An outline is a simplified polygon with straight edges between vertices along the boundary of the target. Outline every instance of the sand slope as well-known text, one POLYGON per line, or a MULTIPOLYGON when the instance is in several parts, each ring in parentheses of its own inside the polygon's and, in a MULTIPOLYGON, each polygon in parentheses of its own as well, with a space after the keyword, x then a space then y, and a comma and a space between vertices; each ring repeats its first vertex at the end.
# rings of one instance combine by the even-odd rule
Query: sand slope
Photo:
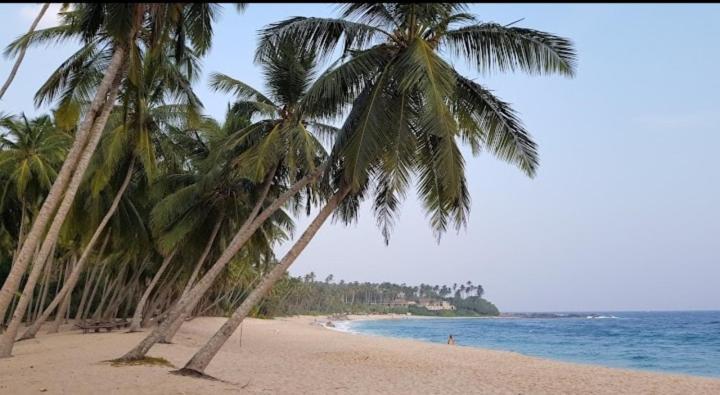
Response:
MULTIPOLYGON (((169 368, 144 366, 114 367, 100 361, 118 357, 142 338, 142 333, 81 334, 77 331, 67 331, 19 343, 15 349, 15 358, 0 360, 0 394, 229 394, 233 393, 308 394, 323 393, 356 394, 382 393, 393 394, 581 394, 720 394, 720 380, 677 375, 655 374, 557 362, 510 353, 341 333, 310 325, 312 318, 249 320, 244 324, 242 342, 238 330, 209 367, 208 373, 233 383, 213 382, 168 374, 169 368)), ((176 338, 177 345, 156 345, 149 355, 164 357, 180 367, 223 322, 221 318, 199 318, 186 324, 176 338)))

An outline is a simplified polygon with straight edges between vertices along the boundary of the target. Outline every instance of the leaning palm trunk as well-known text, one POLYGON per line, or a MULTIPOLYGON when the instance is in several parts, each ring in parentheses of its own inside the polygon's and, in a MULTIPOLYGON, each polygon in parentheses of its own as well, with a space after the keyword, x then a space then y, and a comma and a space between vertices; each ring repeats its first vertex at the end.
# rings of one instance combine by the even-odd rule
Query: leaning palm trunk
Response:
POLYGON ((130 265, 126 262, 120 272, 119 271, 118 281, 114 283, 112 295, 107 305, 104 310, 104 312, 101 308, 100 313, 101 313, 98 317, 99 319, 106 320, 110 318, 121 295, 122 291, 126 286, 126 280, 130 265))
POLYGON ((41 295, 36 307, 34 315, 34 319, 36 320, 41 312, 44 306, 47 295, 48 289, 48 285, 51 272, 52 268, 52 264, 46 264, 45 273, 43 277, 40 295, 41 295))
POLYGON ((204 370, 223 345, 247 316, 255 305, 261 300, 284 275, 287 270, 309 243, 326 220, 340 204, 349 191, 349 187, 344 187, 333 196, 320 211, 305 231, 283 258, 263 279, 260 283, 247 297, 233 314, 226 322, 213 336, 191 359, 179 372, 185 374, 203 374, 204 370))
POLYGON ((92 303, 95 299, 95 295, 100 288, 100 286, 103 282, 103 276, 106 266, 107 268, 107 263, 103 261, 100 271, 95 280, 95 284, 94 284, 91 292, 87 302, 87 305, 84 310, 76 315, 76 320, 84 320, 91 310, 92 303))
MULTIPOLYGON (((15 63, 6 81, 0 89, 0 98, 1 100, 7 90, 14 79, 19 68, 24 58, 27 48, 27 44, 22 46, 19 53, 15 63)), ((33 22, 27 34, 32 34, 48 8, 50 3, 45 3, 42 7, 39 13, 33 22)))
MULTIPOLYGON (((122 46, 116 48, 102 81, 98 88, 90 107, 77 130, 75 140, 50 190, 33 222, 30 230, 26 235, 24 241, 0 292, 0 317, 4 316, 12 298, 18 289, 21 279, 25 273, 28 265, 41 241, 47 226, 61 202, 72 177, 81 169, 75 169, 86 150, 93 128, 97 123, 98 113, 109 104, 111 106, 115 96, 111 91, 115 90, 117 77, 124 62, 126 51, 122 46)), ((104 128, 104 123, 99 129, 104 128)), ((3 354, 0 350, 0 358, 3 354)))
POLYGON ((143 310, 148 299, 155 286, 171 261, 176 253, 177 249, 174 249, 164 260, 161 266, 144 292, 136 307, 129 330, 129 332, 134 332, 139 330, 141 322, 143 310))
POLYGON ((97 306, 96 307, 94 312, 91 317, 92 320, 99 320, 103 308, 108 297, 112 291, 115 285, 121 278, 117 277, 111 281, 112 273, 108 272, 105 277, 105 280, 103 284, 103 289, 97 306))
POLYGON ((21 214, 19 230, 18 237, 18 243, 17 248, 14 254, 13 262, 18 255, 21 247, 24 240, 24 234, 26 226, 25 221, 26 223, 26 204, 23 198, 21 206, 21 214))
MULTIPOLYGON (((221 226, 223 218, 220 218, 217 222, 207 243, 205 249, 198 260, 194 269, 181 295, 181 298, 187 295, 195 281, 206 258, 210 251, 221 226)), ((187 313, 183 313, 179 319, 175 320, 161 341, 164 343, 170 343, 177 332, 187 317, 187 313)))
MULTIPOLYGON (((57 333, 59 329, 66 311, 68 309, 71 299, 71 293, 66 293, 64 296, 60 298, 62 302, 56 314, 55 319, 49 329, 47 333, 57 333)), ((65 275, 63 281, 63 289, 67 285, 72 272, 77 264, 71 260, 66 266, 65 275)), ((74 256, 73 260, 77 258, 74 256)))
POLYGON ((193 285, 201 269, 203 264, 212 248, 213 244, 223 222, 223 217, 219 218, 214 227, 203 252, 199 258, 189 279, 181 295, 184 296, 189 292, 193 285))
MULTIPOLYGON (((83 313, 87 302, 87 298, 89 294, 90 287, 93 282, 98 270, 97 264, 90 272, 86 274, 83 289, 78 307, 75 314, 75 321, 79 320, 83 313)), ((107 237, 106 235, 106 242, 109 237, 109 232, 107 237)))
POLYGON ((183 312, 192 310, 196 304, 210 287, 216 278, 240 249, 251 237, 258 228, 274 213, 303 188, 316 179, 323 173, 325 166, 321 166, 297 182, 277 199, 267 208, 258 214, 269 190, 273 174, 269 174, 257 203, 245 222, 235 235, 224 252, 200 280, 192 290, 178 301, 168 312, 166 319, 135 347, 118 360, 124 361, 142 359, 153 345, 166 337, 174 321, 181 319, 183 312))
MULTIPOLYGON (((55 245, 63 223, 72 205, 73 201, 95 149, 100 140, 104 128, 113 106, 121 80, 121 73, 117 73, 112 87, 108 93, 108 97, 102 112, 89 132, 90 137, 86 149, 82 152, 73 176, 64 195, 61 203, 44 240, 29 276, 24 289, 7 330, 0 339, 0 358, 10 357, 22 316, 27 307, 29 293, 33 292, 36 283, 42 271, 43 265, 55 245)), ((17 261, 13 268, 20 265, 17 261)), ((29 235, 26 239, 26 244, 29 240, 29 235)))
MULTIPOLYGON (((43 324, 65 296, 71 294, 80 276, 84 269, 85 264, 88 260, 93 249, 110 220, 114 214, 132 178, 134 167, 135 159, 134 156, 129 165, 127 173, 110 207, 98 226, 90 240, 86 246, 80 258, 72 272, 68 280, 63 286, 60 292, 46 309, 40 318, 23 334, 22 339, 34 338, 37 333, 43 324)), ((102 246, 104 247, 107 241, 107 237, 102 246)))

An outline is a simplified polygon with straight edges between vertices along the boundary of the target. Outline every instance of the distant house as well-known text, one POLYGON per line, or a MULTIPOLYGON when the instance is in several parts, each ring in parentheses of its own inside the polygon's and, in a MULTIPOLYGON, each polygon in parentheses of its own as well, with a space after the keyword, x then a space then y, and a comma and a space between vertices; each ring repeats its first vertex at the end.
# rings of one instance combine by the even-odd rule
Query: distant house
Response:
POLYGON ((414 301, 409 301, 405 299, 404 298, 404 293, 400 292, 402 293, 399 293, 397 298, 393 300, 388 302, 378 303, 371 303, 369 304, 380 305, 392 308, 397 307, 406 307, 418 304, 414 301))
POLYGON ((439 300, 425 299, 420 299, 418 306, 423 307, 430 311, 449 310, 455 310, 456 308, 455 306, 444 300, 440 301, 439 300))
POLYGON ((411 305, 415 305, 418 304, 414 301, 410 301, 403 299, 396 299, 394 300, 384 304, 388 306, 389 307, 407 307, 411 305))

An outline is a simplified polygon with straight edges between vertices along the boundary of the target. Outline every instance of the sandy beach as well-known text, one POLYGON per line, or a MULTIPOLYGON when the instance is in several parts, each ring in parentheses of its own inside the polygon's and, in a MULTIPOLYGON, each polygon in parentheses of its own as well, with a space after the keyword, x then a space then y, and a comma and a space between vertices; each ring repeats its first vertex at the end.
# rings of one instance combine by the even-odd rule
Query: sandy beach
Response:
MULTIPOLYGON (((161 366, 113 366, 103 361, 118 357, 138 341, 144 334, 119 332, 85 334, 68 328, 59 334, 42 335, 36 339, 18 343, 13 358, 0 360, 0 394, 198 394, 253 393, 283 394, 314 393, 362 394, 375 393, 398 394, 445 394, 449 393, 478 394, 720 394, 720 380, 680 375, 649 373, 560 362, 524 356, 514 353, 344 333, 327 329, 313 322, 327 320, 317 317, 295 317, 270 320, 247 320, 226 345, 206 371, 224 382, 169 375, 170 368, 161 366)), ((149 356, 163 357, 179 368, 223 322, 223 318, 198 318, 185 324, 172 345, 156 345, 149 356)))

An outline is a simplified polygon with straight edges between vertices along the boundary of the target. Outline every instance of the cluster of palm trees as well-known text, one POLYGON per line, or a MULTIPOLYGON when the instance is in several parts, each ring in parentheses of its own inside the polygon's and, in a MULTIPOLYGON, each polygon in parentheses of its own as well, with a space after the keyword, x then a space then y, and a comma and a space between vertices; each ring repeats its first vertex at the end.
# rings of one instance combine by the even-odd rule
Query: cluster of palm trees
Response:
POLYGON ((81 45, 37 90, 36 104, 53 104, 53 114, 32 119, 3 114, 0 158, 1 206, 0 251, 5 278, 0 294, 0 318, 8 323, 0 340, 0 357, 10 356, 22 324, 29 325, 21 338, 33 337, 54 313, 53 331, 66 319, 132 317, 132 330, 154 325, 145 338, 119 360, 141 360, 156 342, 170 342, 186 318, 208 311, 221 302, 234 308, 228 320, 179 372, 201 374, 228 338, 281 278, 330 216, 345 223, 356 219, 361 202, 370 198, 378 225, 387 241, 408 188, 414 185, 438 237, 447 230, 465 225, 470 204, 461 145, 468 145, 476 155, 485 150, 533 175, 538 165, 536 146, 510 106, 479 83, 455 71, 453 58, 464 60, 481 72, 492 70, 573 76, 575 53, 569 40, 532 29, 478 22, 463 4, 365 3, 339 6, 339 18, 290 18, 261 30, 255 61, 262 67, 266 87, 261 91, 228 74, 211 74, 211 87, 234 97, 222 122, 207 117, 192 87, 200 75, 199 60, 209 51, 219 5, 176 3, 69 3, 64 5, 61 25, 27 33, 9 45, 6 54, 17 56, 33 45, 76 39, 81 45), (284 256, 274 256, 274 245, 292 240, 293 216, 318 211, 284 256), (339 51, 342 55, 325 70, 318 66, 339 51))
POLYGON ((310 314, 358 313, 363 314, 374 312, 407 312, 407 305, 400 304, 408 301, 421 302, 423 298, 436 301, 445 300, 468 307, 465 311, 455 311, 456 314, 471 314, 494 315, 498 314, 497 308, 491 303, 482 299, 483 289, 480 285, 473 285, 472 280, 458 286, 421 284, 416 286, 386 282, 381 283, 333 281, 333 275, 327 276, 324 281, 317 281, 313 272, 301 277, 288 277, 277 283, 270 295, 257 306, 257 315, 264 316, 310 314))

